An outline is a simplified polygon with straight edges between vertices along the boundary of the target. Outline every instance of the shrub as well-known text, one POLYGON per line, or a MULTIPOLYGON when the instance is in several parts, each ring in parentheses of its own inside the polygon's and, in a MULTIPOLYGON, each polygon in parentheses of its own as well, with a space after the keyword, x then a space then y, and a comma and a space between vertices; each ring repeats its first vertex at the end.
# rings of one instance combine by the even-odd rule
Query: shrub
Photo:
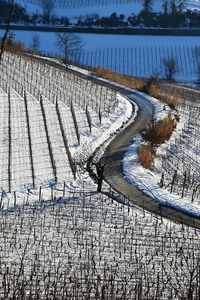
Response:
POLYGON ((153 123, 143 131, 142 136, 144 140, 149 142, 152 145, 156 145, 164 143, 165 141, 169 139, 172 133, 176 126, 176 121, 172 116, 170 112, 166 117, 160 120, 156 123, 155 124, 153 123))
POLYGON ((181 100, 180 99, 177 95, 172 96, 164 95, 160 95, 159 98, 160 100, 170 106, 172 109, 176 109, 177 106, 180 105, 181 100))
POLYGON ((143 90, 143 92, 144 92, 152 97, 156 98, 164 103, 166 103, 170 108, 175 109, 180 103, 180 98, 176 95, 169 96, 165 94, 162 94, 160 88, 153 84, 150 83, 148 83, 152 81, 150 80, 145 86, 143 90))
POLYGON ((156 153, 155 149, 152 145, 148 144, 141 144, 139 149, 138 152, 139 160, 143 167, 144 166, 146 168, 152 169, 154 165, 154 157, 156 153))
POLYGON ((148 94, 152 97, 159 99, 160 95, 160 89, 154 85, 150 85, 152 86, 149 86, 147 90, 147 94, 148 94))

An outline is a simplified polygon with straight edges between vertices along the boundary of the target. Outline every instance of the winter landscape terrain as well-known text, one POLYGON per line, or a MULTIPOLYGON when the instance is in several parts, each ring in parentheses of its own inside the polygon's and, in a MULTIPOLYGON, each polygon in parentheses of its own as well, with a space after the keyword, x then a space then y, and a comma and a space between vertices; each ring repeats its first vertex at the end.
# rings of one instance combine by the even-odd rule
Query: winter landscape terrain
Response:
MULTIPOLYGON (((199 291, 199 230, 176 224, 137 207, 126 199, 117 195, 106 183, 103 187, 103 193, 96 192, 96 185, 88 176, 84 166, 91 153, 132 117, 132 108, 126 99, 103 85, 99 85, 74 73, 67 72, 31 57, 5 52, 1 64, 1 131, 1 184, 2 188, 1 199, 1 298, 6 299, 14 298, 27 299, 134 299, 147 299, 151 298, 164 299, 198 299, 199 291)), ((193 139, 190 129, 191 121, 198 136, 198 124, 192 114, 192 109, 199 105, 188 101, 180 109, 181 123, 176 144, 193 139)), ((190 167, 194 162, 194 171, 198 172, 198 153, 195 147, 189 149, 185 146, 173 151, 173 159, 178 161, 181 155, 190 155, 190 159, 185 160, 184 168, 190 167)), ((157 119, 163 117, 163 105, 157 101, 149 98, 155 109, 157 119)), ((190 192, 188 186, 187 192, 182 200, 183 208, 192 201, 188 196, 190 192)), ((170 201, 174 202, 174 195, 180 189, 177 183, 172 194, 165 190, 165 194, 171 195, 170 201)), ((198 192, 190 210, 198 212, 198 192)), ((162 166, 168 174, 175 164, 162 166)), ((173 142, 173 138, 163 153, 165 158, 173 142)), ((141 177, 133 163, 133 176, 141 177)), ((151 190, 151 179, 143 175, 147 181, 151 190)), ((137 115, 137 104, 135 104, 134 115, 137 115)), ((185 172, 182 166, 180 176, 185 172)))
MULTIPOLYGON (((153 74, 157 74, 161 78, 165 78, 165 67, 162 60, 173 56, 177 64, 177 71, 174 76, 176 80, 189 83, 198 81, 198 71, 200 39, 199 37, 167 36, 144 36, 114 35, 83 34, 79 34, 83 42, 83 47, 81 51, 73 54, 73 60, 74 62, 94 67, 101 67, 111 69, 115 72, 117 72, 133 76, 144 77, 149 77, 153 74), (184 42, 187 38, 187 43, 184 42)), ((40 42, 40 50, 43 55, 61 55, 62 53, 56 43, 56 33, 46 32, 15 31, 16 40, 23 42, 26 47, 30 47, 34 36, 36 33, 38 35, 40 42)), ((4 30, 0 30, 0 34, 3 34, 4 30)))
MULTIPOLYGON (((199 96, 200 64, 199 37, 185 36, 119 35, 77 34, 82 44, 81 50, 67 56, 58 45, 58 40, 54 32, 15 31, 15 35, 11 30, 0 45, 0 225, 0 299, 135 300, 200 300, 200 122, 199 118, 200 108, 199 96), (173 130, 163 142, 155 143, 155 136, 146 139, 150 130, 161 126, 166 118, 169 122, 162 131, 166 132, 173 123, 173 130), (140 157, 142 147, 149 146, 154 160, 147 167, 140 157), (31 47, 35 37, 38 47, 31 47)), ((142 1, 126 0, 79 0, 69 1, 55 1, 54 14, 76 20, 80 14, 97 13, 102 16, 109 15, 114 11, 128 15, 132 6, 139 12, 143 6, 142 1)), ((30 13, 39 10, 38 0, 18 0, 30 13)), ((200 8, 197 1, 184 2, 191 10, 200 8)), ((164 3, 156 0, 153 5, 158 12, 164 3)), ((4 36, 6 30, 0 30, 0 37, 4 36)))

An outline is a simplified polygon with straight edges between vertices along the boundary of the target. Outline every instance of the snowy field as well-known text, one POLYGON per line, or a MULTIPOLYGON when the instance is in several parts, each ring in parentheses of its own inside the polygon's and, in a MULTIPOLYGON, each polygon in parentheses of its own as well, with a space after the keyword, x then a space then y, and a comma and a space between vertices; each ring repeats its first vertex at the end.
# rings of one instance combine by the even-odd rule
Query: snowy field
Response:
POLYGON ((78 300, 113 299, 117 300, 152 299, 166 300, 170 299, 189 299, 190 293, 198 296, 199 286, 199 269, 200 231, 172 223, 164 219, 157 218, 141 209, 114 201, 104 195, 85 191, 81 193, 71 193, 70 198, 64 198, 59 200, 21 208, 0 213, 0 255, 1 261, 0 284, 0 294, 2 299, 71 299, 78 300))
POLYGON ((0 128, 1 136, 0 145, 1 167, 0 171, 1 189, 4 201, 1 201, 1 207, 14 206, 27 197, 38 201, 39 189, 47 190, 47 196, 51 188, 57 189, 57 196, 63 194, 63 186, 69 189, 81 186, 84 179, 76 165, 83 166, 93 152, 129 119, 132 113, 132 106, 126 99, 107 88, 95 84, 85 79, 38 62, 21 56, 5 53, 1 66, 1 75, 0 82, 3 89, 0 89, 0 98, 1 106, 0 119, 2 120, 0 128), (18 193, 18 199, 16 203, 16 192, 18 193), (7 192, 15 192, 14 196, 7 192), (24 95, 24 89, 28 92, 24 95), (7 86, 11 86, 10 91, 7 86))
MULTIPOLYGON (((200 231, 168 221, 134 206, 117 195, 104 184, 102 194, 96 193, 96 186, 85 174, 85 170, 81 166, 93 151, 129 119, 132 113, 131 105, 122 97, 108 89, 94 84, 87 80, 22 56, 5 53, 0 68, 0 101, 1 105, 0 116, 0 179, 3 184, 0 205, 0 298, 5 299, 72 300, 110 300, 157 299, 161 300, 198 299, 200 287, 200 267, 199 263, 200 245, 200 231), (77 164, 76 181, 74 179, 73 166, 74 158, 77 164), (15 192, 11 198, 7 192, 10 187, 15 192), (33 190, 33 180, 35 185, 33 190)), ((192 114, 189 120, 195 120, 192 114)))
MULTIPOLYGON (((143 0, 110 0, 104 1, 96 0, 90 1, 92 0, 77 0, 73 1, 65 0, 60 1, 55 1, 54 14, 56 16, 67 16, 70 20, 71 23, 75 22, 76 24, 78 18, 81 16, 89 15, 93 14, 97 14, 101 17, 105 16, 109 16, 115 12, 119 15, 123 13, 126 18, 132 14, 139 14, 143 7, 143 0)), ((31 0, 27 1, 23 0, 16 0, 16 3, 18 3, 25 7, 30 14, 37 13, 41 14, 42 12, 38 0, 31 0)), ((185 9, 196 10, 200 10, 200 5, 198 1, 185 1, 184 4, 185 9)), ((152 7, 153 11, 158 12, 162 10, 163 1, 159 0, 154 0, 152 7)))
POLYGON ((80 55, 75 58, 75 61, 91 66, 96 67, 100 66, 106 68, 111 69, 115 72, 122 73, 128 75, 140 77, 149 77, 153 74, 157 74, 159 78, 165 78, 166 75, 163 60, 173 57, 176 61, 176 67, 177 71, 174 76, 174 79, 181 82, 193 82, 197 81, 197 66, 199 58, 195 56, 195 48, 199 46, 199 38, 181 37, 144 36, 106 37, 104 36, 102 44, 99 38, 99 43, 95 44, 96 47, 85 48, 80 55), (108 41, 107 45, 103 46, 104 42, 108 41))
MULTIPOLYGON (((113 35, 80 34, 84 45, 80 55, 74 56, 74 60, 89 66, 109 68, 116 72, 142 77, 148 77, 155 73, 161 78, 165 77, 165 72, 163 63, 163 59, 173 56, 177 62, 177 72, 174 76, 176 80, 184 82, 193 82, 197 81, 197 65, 200 59, 195 54, 195 48, 200 46, 200 37, 162 36, 145 36, 113 35)), ((37 33, 40 38, 40 51, 49 54, 62 54, 56 44, 56 37, 54 33, 37 32, 37 33)), ((16 31, 16 39, 24 42, 26 47, 30 47, 33 36, 36 32, 21 31, 16 31)), ((4 31, 0 30, 0 35, 2 35, 4 31)))

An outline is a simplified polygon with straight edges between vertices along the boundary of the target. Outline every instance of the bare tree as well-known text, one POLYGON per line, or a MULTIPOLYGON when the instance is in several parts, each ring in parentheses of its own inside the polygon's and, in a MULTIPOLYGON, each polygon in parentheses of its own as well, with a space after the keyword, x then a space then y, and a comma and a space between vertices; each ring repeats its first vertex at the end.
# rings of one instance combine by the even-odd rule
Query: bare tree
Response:
POLYGON ((177 62, 175 58, 173 56, 168 58, 163 59, 163 62, 165 70, 166 79, 168 80, 172 80, 173 78, 173 77, 178 70, 177 62))
POLYGON ((11 46, 13 46, 15 44, 16 40, 15 41, 16 36, 15 32, 11 30, 9 30, 7 34, 6 43, 6 45, 11 46))
POLYGON ((185 0, 179 0, 178 6, 178 10, 179 14, 182 14, 184 12, 185 4, 185 0))
POLYGON ((49 23, 49 22, 54 10, 54 0, 40 0, 39 3, 40 6, 42 10, 43 16, 44 21, 47 23, 49 23))
POLYGON ((5 32, 1 41, 0 54, 0 62, 3 54, 4 48, 6 41, 9 31, 9 29, 12 17, 14 6, 14 0, 9 0, 9 3, 10 5, 8 17, 7 24, 5 32))
POLYGON ((164 0, 163 5, 162 3, 162 8, 165 15, 167 15, 169 10, 169 1, 168 0, 164 0))
POLYGON ((153 2, 153 0, 144 0, 143 5, 143 12, 147 13, 147 15, 150 11, 151 13, 153 2))
POLYGON ((200 85, 200 47, 195 47, 193 50, 193 54, 195 58, 196 68, 197 80, 200 85))
POLYGON ((66 64, 72 60, 74 54, 78 54, 83 46, 83 44, 82 40, 79 36, 74 33, 62 32, 64 33, 56 33, 56 44, 59 48, 62 53, 63 59, 65 64, 66 64))
POLYGON ((200 83, 200 63, 198 63, 197 66, 196 75, 197 73, 197 81, 199 85, 200 83))
POLYGON ((38 34, 34 34, 32 37, 30 44, 30 46, 31 50, 35 53, 38 53, 40 46, 40 38, 38 34))
POLYGON ((197 57, 195 58, 199 58, 200 56, 200 47, 199 46, 195 46, 193 50, 193 54, 197 57))

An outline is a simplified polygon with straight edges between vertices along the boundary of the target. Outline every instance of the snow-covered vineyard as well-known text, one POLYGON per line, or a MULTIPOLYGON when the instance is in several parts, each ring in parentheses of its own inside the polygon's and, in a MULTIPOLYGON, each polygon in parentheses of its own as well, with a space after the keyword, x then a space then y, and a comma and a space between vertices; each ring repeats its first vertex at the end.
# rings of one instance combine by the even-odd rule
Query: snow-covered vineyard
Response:
POLYGON ((184 122, 184 124, 179 132, 167 146, 166 154, 162 158, 162 165, 163 175, 161 185, 165 186, 169 190, 179 195, 183 198, 187 198, 188 202, 195 204, 197 208, 200 203, 200 189, 199 185, 200 175, 200 170, 199 166, 200 162, 200 138, 199 140, 200 132, 200 119, 199 121, 200 107, 199 100, 200 92, 185 88, 180 86, 175 88, 175 91, 173 85, 169 88, 163 87, 168 94, 175 93, 183 100, 178 110, 178 112, 184 122))
MULTIPOLYGON (((94 1, 89 0, 85 1, 81 0, 58 0, 60 1, 56 1, 55 4, 56 8, 66 8, 91 7, 112 5, 121 4, 135 3, 137 1, 135 0, 102 0, 92 0, 94 1)), ((38 0, 28 0, 28 3, 36 5, 40 5, 40 1, 38 0)), ((17 2, 22 3, 26 2, 23 0, 17 0, 17 2)), ((136 0, 138 1, 140 0, 136 0)))
MULTIPOLYGON (((73 61, 85 65, 83 66, 101 67, 111 69, 116 72, 132 76, 145 77, 149 77, 153 74, 157 74, 159 78, 166 78, 164 60, 173 57, 176 62, 176 71, 174 75, 175 80, 182 82, 196 82, 199 80, 198 75, 198 67, 200 60, 199 52, 200 38, 189 36, 185 37, 181 36, 160 36, 141 35, 131 36, 127 35, 97 34, 79 34, 79 37, 82 39, 84 46, 81 51, 76 52, 72 55, 73 61), (186 44, 185 39, 189 42, 186 44)), ((15 31, 16 36, 16 40, 23 42, 27 48, 30 47, 31 41, 36 33, 40 40, 40 50, 43 55, 51 56, 52 55, 63 55, 56 46, 56 35, 52 32, 43 32, 15 31)), ((4 35, 1 29, 0 35, 4 35)))
POLYGON ((0 206, 0 299, 49 299, 98 300, 180 299, 195 300, 200 298, 200 253, 200 230, 176 224, 137 207, 117 195, 105 183, 101 194, 96 192, 96 187, 82 167, 94 150, 98 147, 128 120, 132 113, 132 106, 119 94, 102 85, 98 85, 84 76, 80 76, 24 56, 5 52, 0 65, 0 172, 1 195, 0 206))
MULTIPOLYGON (((54 5, 56 10, 65 9, 79 9, 90 8, 89 13, 94 12, 102 14, 102 8, 104 8, 103 13, 105 16, 106 12, 106 8, 112 7, 112 12, 118 11, 118 10, 120 6, 121 12, 129 12, 130 14, 131 8, 136 9, 139 7, 141 9, 143 4, 143 0, 61 0, 57 1, 55 1, 54 5), (100 6, 100 10, 99 12, 99 8, 100 6), (91 10, 94 9, 94 11, 91 10)), ((27 0, 29 1, 21 0, 16 0, 17 3, 24 4, 32 5, 40 7, 40 1, 38 0, 27 0)), ((197 5, 193 8, 198 8, 199 1, 197 0, 189 0, 184 2, 185 6, 187 7, 191 7, 192 9, 192 4, 196 4, 197 5)), ((161 0, 154 0, 153 5, 154 9, 157 9, 162 7, 163 1, 161 0)), ((64 12, 68 15, 70 11, 66 12, 68 11, 64 12)), ((133 12, 135 13, 135 9, 133 12)))
POLYGON ((138 45, 131 47, 112 47, 108 46, 104 48, 100 47, 93 50, 84 50, 79 54, 74 56, 74 61, 76 62, 94 67, 101 67, 110 69, 116 72, 132 76, 149 77, 153 74, 157 74, 159 78, 165 78, 166 75, 163 60, 173 57, 175 59, 177 66, 177 71, 174 77, 179 81, 188 82, 197 81, 198 77, 197 66, 200 58, 196 55, 198 47, 188 46, 182 44, 178 45, 172 45, 167 41, 165 45, 156 45, 151 46, 147 45, 138 45))
POLYGON ((200 167, 199 163, 200 151, 200 142, 199 138, 200 130, 200 121, 199 119, 200 109, 199 105, 190 105, 187 103, 184 107, 182 114, 187 114, 185 115, 186 121, 184 127, 179 135, 168 148, 166 154, 163 158, 162 163, 162 167, 164 170, 162 181, 162 184, 169 188, 172 192, 179 194, 182 198, 186 196, 189 197, 191 202, 199 202, 197 203, 199 206, 200 192, 199 180, 200 178, 200 167))
MULTIPOLYGON (((132 112, 132 107, 121 97, 118 102, 119 94, 103 86, 95 84, 88 80, 70 73, 59 70, 41 62, 10 53, 5 53, 1 65, 0 77, 1 121, 1 142, 0 146, 1 162, 0 174, 2 195, 9 197, 8 192, 24 192, 30 194, 32 189, 36 190, 51 187, 58 188, 64 184, 72 187, 81 181, 78 165, 84 164, 94 150, 127 120, 132 112)), ((16 201, 16 196, 11 205, 16 201)))
POLYGON ((120 204, 103 195, 85 192, 81 194, 72 193, 70 198, 30 207, 26 206, 12 211, 1 212, 0 241, 1 264, 0 281, 0 294, 2 299, 119 299, 199 299, 199 231, 174 224, 156 217, 138 208, 120 204))

